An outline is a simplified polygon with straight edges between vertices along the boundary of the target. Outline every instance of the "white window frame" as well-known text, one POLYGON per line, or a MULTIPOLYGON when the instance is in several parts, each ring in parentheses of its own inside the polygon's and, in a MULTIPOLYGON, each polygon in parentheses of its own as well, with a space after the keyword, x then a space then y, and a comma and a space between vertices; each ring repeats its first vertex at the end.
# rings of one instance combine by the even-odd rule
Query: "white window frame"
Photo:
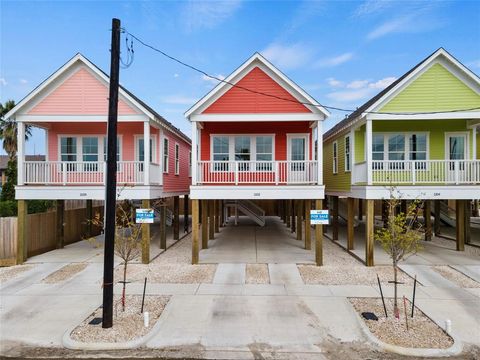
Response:
POLYGON ((345 165, 344 163, 345 168, 345 172, 351 172, 352 165, 351 138, 350 134, 344 137, 344 149, 345 165), (347 138, 348 140, 348 147, 347 146, 347 138), (348 154, 348 160, 347 157, 347 152, 348 154), (348 149, 348 153, 347 150, 347 148, 348 149))
MULTIPOLYGON (((138 160, 139 156, 139 153, 138 140, 143 139, 145 135, 140 134, 136 134, 135 136, 134 134, 134 143, 135 141, 134 147, 135 151, 134 157, 135 161, 140 161, 138 160)), ((152 159, 151 163, 156 164, 158 164, 156 157, 156 136, 157 135, 153 134, 149 136, 152 141, 152 149, 151 147, 152 155, 152 159)))
POLYGON ((169 142, 170 144, 169 138, 165 137, 164 137, 162 141, 162 152, 163 156, 162 161, 163 172, 164 174, 168 174, 169 172, 169 153, 170 155, 169 146, 169 142), (165 151, 165 141, 167 144, 166 153, 165 151))
POLYGON ((192 177, 192 151, 189 151, 189 169, 188 176, 191 177, 192 177))
POLYGON ((180 169, 180 145, 177 143, 175 143, 174 152, 175 150, 174 158, 175 156, 175 175, 179 175, 180 169))
POLYGON ((338 174, 338 142, 337 140, 333 142, 332 147, 332 166, 333 174, 338 174))
MULTIPOLYGON (((61 163, 61 138, 71 137, 72 138, 76 138, 77 145, 76 154, 77 158, 76 162, 83 162, 83 138, 88 137, 98 137, 98 158, 97 162, 105 162, 104 157, 104 142, 107 138, 107 134, 57 134, 57 141, 58 149, 57 154, 57 158, 61 163)), ((123 153, 122 148, 123 138, 123 134, 117 135, 117 140, 119 148, 119 160, 117 161, 122 161, 122 157, 123 153)))

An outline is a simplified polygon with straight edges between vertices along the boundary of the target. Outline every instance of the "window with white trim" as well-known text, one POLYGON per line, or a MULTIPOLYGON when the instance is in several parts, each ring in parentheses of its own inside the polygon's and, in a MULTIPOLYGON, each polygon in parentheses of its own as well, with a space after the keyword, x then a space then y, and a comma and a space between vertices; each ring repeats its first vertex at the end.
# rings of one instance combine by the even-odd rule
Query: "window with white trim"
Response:
POLYGON ((402 134, 393 134, 388 136, 388 160, 393 161, 401 161, 405 160, 405 136, 402 134))
POLYGON ((214 171, 228 171, 229 166, 228 161, 230 160, 229 149, 229 136, 214 136, 212 139, 213 143, 212 148, 212 158, 214 162, 214 171))
POLYGON ((350 136, 348 135, 346 136, 345 137, 345 172, 347 172, 351 171, 351 153, 350 136))
POLYGON ((60 142, 61 146, 61 161, 77 161, 77 138, 75 137, 61 137, 60 142))
MULTIPOLYGON (((384 159, 384 153, 385 149, 384 142, 384 137, 383 135, 373 134, 372 137, 372 160, 377 161, 383 161, 384 159)), ((373 165, 373 169, 383 169, 383 163, 374 163, 373 165)))
POLYGON ((176 143, 175 146, 175 175, 179 175, 180 168, 179 161, 179 144, 176 143))
POLYGON ((336 141, 334 142, 333 143, 333 149, 332 153, 333 157, 333 173, 336 174, 338 173, 338 142, 336 141))
POLYGON ((82 159, 84 163, 83 166, 83 171, 98 171, 98 163, 97 165, 98 157, 98 137, 82 137, 82 159), (93 163, 87 163, 91 161, 93 163))
POLYGON ((383 160, 391 161, 387 167, 391 170, 406 170, 406 160, 416 160, 415 165, 416 169, 426 169, 426 162, 423 162, 428 159, 428 137, 427 133, 392 133, 382 134, 377 133, 372 135, 372 160, 377 161, 372 168, 376 170, 384 169, 384 165, 383 160))
POLYGON ((190 150, 189 155, 189 177, 193 176, 192 175, 192 153, 190 150))
POLYGON ((166 138, 164 138, 163 145, 163 171, 164 173, 168 173, 169 161, 169 140, 166 138))
POLYGON ((255 136, 256 148, 255 150, 256 168, 257 171, 272 171, 273 149, 273 138, 270 136, 255 136))

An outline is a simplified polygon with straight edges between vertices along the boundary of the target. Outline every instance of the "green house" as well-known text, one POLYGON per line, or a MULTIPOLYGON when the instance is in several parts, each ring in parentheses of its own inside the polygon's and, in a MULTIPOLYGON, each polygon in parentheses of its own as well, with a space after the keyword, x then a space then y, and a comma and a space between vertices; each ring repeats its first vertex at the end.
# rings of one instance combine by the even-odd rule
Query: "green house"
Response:
POLYGON ((480 159, 480 95, 480 78, 441 47, 324 134, 323 140, 324 148, 323 158, 325 193, 333 199, 335 205, 339 197, 372 201, 369 210, 373 213, 373 200, 388 199, 392 188, 404 199, 442 200, 454 199, 466 204, 465 200, 480 199, 480 159))

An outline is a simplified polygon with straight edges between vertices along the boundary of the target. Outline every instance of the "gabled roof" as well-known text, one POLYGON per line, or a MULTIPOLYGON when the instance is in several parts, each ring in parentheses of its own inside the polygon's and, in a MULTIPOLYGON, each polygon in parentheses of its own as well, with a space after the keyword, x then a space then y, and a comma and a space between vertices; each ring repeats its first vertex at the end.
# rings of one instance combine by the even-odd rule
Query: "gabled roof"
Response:
POLYGON ((227 91, 236 83, 251 70, 257 66, 264 66, 275 77, 274 80, 282 82, 287 91, 298 100, 303 103, 313 104, 305 106, 314 113, 322 114, 324 117, 328 117, 330 114, 325 108, 299 86, 290 79, 258 52, 256 52, 247 60, 227 77, 197 102, 189 109, 185 112, 185 116, 190 119, 191 115, 200 113, 210 104, 215 100, 219 98, 227 91))
MULTIPOLYGON (((78 62, 83 64, 108 84, 109 82, 109 77, 106 72, 105 72, 83 55, 79 52, 69 60, 23 98, 19 103, 5 115, 5 118, 11 118, 24 106, 32 99, 56 79, 64 73, 78 62)), ((189 137, 159 114, 144 102, 123 86, 119 84, 119 95, 126 99, 130 102, 142 112, 151 119, 168 130, 176 134, 189 143, 192 143, 189 137)))
POLYGON ((439 48, 392 83, 387 87, 374 96, 358 108, 348 116, 326 132, 323 137, 326 140, 334 135, 339 133, 354 124, 365 116, 368 112, 377 110, 378 105, 383 103, 390 95, 409 82, 413 76, 429 66, 434 60, 441 56, 443 56, 465 73, 466 75, 480 86, 480 81, 479 77, 449 53, 443 48, 439 48))

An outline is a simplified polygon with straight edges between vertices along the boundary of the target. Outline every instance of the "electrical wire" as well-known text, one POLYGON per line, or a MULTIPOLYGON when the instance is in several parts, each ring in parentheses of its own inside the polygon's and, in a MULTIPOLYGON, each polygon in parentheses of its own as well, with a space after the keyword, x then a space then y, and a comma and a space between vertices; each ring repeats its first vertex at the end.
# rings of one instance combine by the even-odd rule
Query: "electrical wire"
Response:
MULTIPOLYGON (((145 47, 150 49, 179 64, 203 75, 209 78, 217 81, 248 92, 281 100, 309 106, 325 108, 326 109, 352 113, 359 109, 347 109, 328 105, 316 104, 309 102, 303 102, 295 99, 291 99, 259 91, 242 86, 220 78, 210 74, 203 70, 195 66, 189 64, 171 55, 156 47, 145 42, 140 38, 124 29, 124 32, 129 35, 145 47)), ((480 107, 473 107, 475 108, 459 109, 441 111, 419 112, 392 112, 370 111, 364 111, 361 113, 370 114, 395 115, 423 115, 464 112, 469 111, 480 110, 480 107)))

